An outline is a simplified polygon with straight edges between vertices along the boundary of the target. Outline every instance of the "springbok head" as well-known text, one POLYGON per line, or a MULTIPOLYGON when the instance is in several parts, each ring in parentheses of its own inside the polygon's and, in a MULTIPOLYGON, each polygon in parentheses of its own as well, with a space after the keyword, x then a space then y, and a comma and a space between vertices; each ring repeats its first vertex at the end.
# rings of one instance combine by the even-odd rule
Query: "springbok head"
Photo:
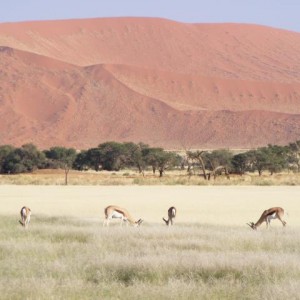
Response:
POLYGON ((253 222, 248 222, 250 223, 245 223, 253 229, 253 230, 257 230, 257 228, 253 222))
POLYGON ((136 221, 134 226, 137 227, 139 227, 143 222, 143 220, 142 219, 138 219, 140 220, 136 221))

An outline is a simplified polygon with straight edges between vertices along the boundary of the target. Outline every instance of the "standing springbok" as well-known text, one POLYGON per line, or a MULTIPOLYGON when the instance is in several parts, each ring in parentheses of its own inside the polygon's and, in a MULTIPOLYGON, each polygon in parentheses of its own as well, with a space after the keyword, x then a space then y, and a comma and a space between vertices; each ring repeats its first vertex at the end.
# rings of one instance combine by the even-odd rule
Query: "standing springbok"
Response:
POLYGON ((284 214, 284 209, 280 207, 274 207, 264 211, 258 221, 255 224, 252 222, 246 224, 251 227, 254 230, 256 230, 263 222, 267 222, 266 223, 267 228, 268 228, 272 219, 279 219, 284 227, 285 225, 286 227, 286 222, 282 219, 284 214))
POLYGON ((164 217, 162 218, 165 222, 167 226, 173 225, 173 220, 176 216, 176 208, 173 206, 169 208, 168 211, 168 219, 167 221, 164 217))
POLYGON ((28 207, 24 206, 24 208, 23 206, 20 212, 21 218, 21 220, 19 220, 20 224, 25 228, 28 228, 29 222, 30 224, 31 209, 28 207))
POLYGON ((114 218, 121 219, 121 227, 123 223, 123 221, 125 221, 128 226, 128 222, 129 223, 135 227, 136 227, 140 226, 143 221, 142 219, 137 220, 139 221, 134 221, 134 220, 126 209, 118 207, 118 206, 111 205, 111 206, 106 207, 104 211, 105 215, 105 219, 103 225, 104 226, 109 226, 109 221, 113 219, 114 218))

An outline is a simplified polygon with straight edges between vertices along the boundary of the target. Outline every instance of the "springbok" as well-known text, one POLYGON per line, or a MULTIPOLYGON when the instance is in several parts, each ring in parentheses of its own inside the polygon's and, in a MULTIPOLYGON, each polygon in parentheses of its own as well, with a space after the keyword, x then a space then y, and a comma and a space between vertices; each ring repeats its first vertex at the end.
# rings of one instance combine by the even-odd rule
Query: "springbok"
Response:
POLYGON ((167 221, 164 217, 162 218, 164 222, 165 222, 167 226, 173 225, 173 220, 176 216, 176 208, 173 206, 169 208, 168 211, 168 219, 167 221))
POLYGON ((121 219, 121 227, 123 223, 124 220, 128 226, 128 222, 129 223, 135 227, 136 227, 140 226, 143 221, 144 220, 140 219, 137 221, 134 220, 126 209, 116 206, 112 205, 107 207, 106 207, 104 211, 105 215, 105 219, 103 225, 104 226, 109 226, 109 221, 113 219, 114 218, 121 219))
POLYGON ((24 206, 24 208, 23 206, 20 212, 21 218, 21 220, 19 220, 20 224, 25 228, 28 228, 29 222, 30 224, 31 209, 28 207, 24 206))
POLYGON ((274 207, 264 211, 258 221, 255 224, 252 222, 246 224, 251 227, 254 230, 256 230, 263 222, 267 222, 266 223, 267 228, 268 228, 272 219, 279 219, 284 227, 285 225, 286 227, 286 222, 282 219, 284 214, 284 209, 280 207, 274 207))

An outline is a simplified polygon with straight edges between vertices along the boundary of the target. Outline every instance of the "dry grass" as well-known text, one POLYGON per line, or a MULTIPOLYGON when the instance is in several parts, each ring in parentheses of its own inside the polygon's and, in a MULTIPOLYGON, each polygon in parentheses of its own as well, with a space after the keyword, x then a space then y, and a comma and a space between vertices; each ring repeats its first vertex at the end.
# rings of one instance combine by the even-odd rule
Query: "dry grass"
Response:
POLYGON ((25 231, 18 226, 15 217, 1 217, 0 251, 0 287, 1 299, 177 299, 297 299, 300 292, 300 238, 297 230, 277 228, 267 231, 254 232, 244 227, 228 227, 200 224, 181 224, 171 228, 156 224, 146 224, 140 228, 121 228, 117 225, 104 229, 99 222, 84 221, 76 218, 36 216, 29 230, 25 231))
MULTIPOLYGON (((206 185, 210 186, 219 185, 259 185, 263 186, 274 185, 300 185, 300 173, 285 173, 275 174, 271 176, 267 172, 261 176, 250 173, 242 176, 236 175, 231 175, 230 181, 224 176, 220 176, 215 180, 205 181, 200 175, 188 176, 186 170, 180 171, 169 171, 161 178, 159 178, 158 174, 154 175, 150 171, 146 172, 144 176, 132 170, 125 170, 117 172, 106 172, 108 171, 95 172, 91 171, 85 172, 71 170, 68 179, 69 185, 206 185)), ((65 185, 65 175, 63 170, 39 170, 33 173, 12 175, 0 175, 0 185, 12 184, 19 185, 65 185)))
POLYGON ((298 299, 300 292, 300 208, 299 204, 300 187, 266 187, 156 186, 16 186, 0 186, 1 209, 0 214, 0 299, 190 299, 298 299), (108 228, 102 228, 103 208, 108 204, 115 204, 128 208, 135 218, 142 217, 145 221, 140 228, 120 227, 117 220, 108 228), (267 230, 263 227, 256 233, 244 224, 248 221, 256 221, 263 209, 276 205, 283 206, 289 214, 285 216, 288 225, 284 230, 278 221, 273 221, 271 230, 267 230), (20 207, 26 204, 32 208, 33 213, 29 230, 24 230, 18 223, 20 207), (176 205, 178 212, 175 225, 168 229, 161 219, 170 205, 176 205))

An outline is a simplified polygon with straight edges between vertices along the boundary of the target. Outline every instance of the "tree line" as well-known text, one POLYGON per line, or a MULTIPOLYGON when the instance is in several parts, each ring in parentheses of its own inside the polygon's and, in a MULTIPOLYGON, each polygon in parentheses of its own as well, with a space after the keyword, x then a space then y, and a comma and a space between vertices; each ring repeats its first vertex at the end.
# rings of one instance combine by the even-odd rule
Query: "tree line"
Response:
POLYGON ((201 171, 198 173, 206 179, 210 179, 211 176, 215 177, 223 172, 229 178, 230 174, 237 174, 242 175, 248 172, 253 173, 257 171, 260 177, 265 172, 269 172, 270 175, 280 172, 284 170, 296 172, 300 172, 300 141, 297 141, 286 146, 271 145, 235 154, 228 150, 198 151, 187 151, 187 157, 186 155, 188 169, 189 173, 194 172, 195 165, 201 171))
POLYGON ((291 170, 296 172, 300 172, 300 140, 285 146, 270 145, 252 150, 246 151, 236 154, 229 150, 225 149, 209 151, 187 151, 181 155, 174 151, 167 151, 162 148, 156 147, 151 147, 143 143, 137 143, 127 142, 123 143, 115 142, 107 142, 100 144, 96 147, 87 150, 77 151, 73 148, 58 147, 51 147, 50 149, 41 151, 34 144, 26 144, 20 147, 14 147, 10 145, 6 145, 0 146, 0 174, 13 174, 31 172, 37 169, 46 169, 61 168, 65 170, 67 181, 67 175, 70 169, 81 170, 79 171, 92 170, 99 171, 103 170, 116 171, 127 168, 137 169, 143 175, 146 170, 151 169, 154 174, 157 172, 161 178, 166 170, 175 168, 180 169, 186 169, 189 175, 202 175, 206 180, 223 172, 227 176, 233 173, 242 175, 247 172, 257 172, 260 176, 263 172, 267 171, 271 174, 285 170, 291 170))

